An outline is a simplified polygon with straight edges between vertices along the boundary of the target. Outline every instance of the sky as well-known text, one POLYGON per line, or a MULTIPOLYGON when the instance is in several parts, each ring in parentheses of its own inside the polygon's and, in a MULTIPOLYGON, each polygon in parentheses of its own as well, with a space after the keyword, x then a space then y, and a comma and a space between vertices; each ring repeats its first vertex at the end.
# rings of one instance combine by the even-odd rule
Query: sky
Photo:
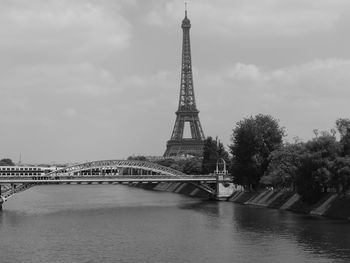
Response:
MULTIPOLYGON (((182 31, 181 22, 184 17, 184 1, 171 0, 0 0, 0 158, 8 157, 18 162, 20 154, 24 163, 68 163, 107 159, 124 159, 131 155, 163 155, 174 125, 180 87, 182 31)), ((350 0, 188 0, 188 16, 191 21, 191 41, 194 87, 199 116, 206 136, 217 136, 226 146, 230 144, 232 131, 238 121, 260 113, 273 115, 286 130, 285 141, 292 141, 297 137, 304 141, 314 137, 313 129, 326 130, 334 129, 336 118, 350 118, 350 0)))

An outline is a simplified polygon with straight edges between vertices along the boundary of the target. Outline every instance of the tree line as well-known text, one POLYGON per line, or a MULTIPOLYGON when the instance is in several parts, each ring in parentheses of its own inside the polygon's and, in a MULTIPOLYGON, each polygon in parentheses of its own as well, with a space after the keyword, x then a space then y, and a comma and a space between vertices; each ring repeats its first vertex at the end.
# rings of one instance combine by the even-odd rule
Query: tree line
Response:
POLYGON ((313 203, 317 201, 326 193, 332 191, 345 195, 350 187, 350 119, 338 119, 335 124, 336 128, 329 131, 331 132, 314 130, 315 137, 305 142, 295 139, 294 143, 283 143, 283 138, 285 135, 285 129, 279 125, 279 121, 268 115, 260 114, 254 117, 250 117, 238 122, 233 130, 232 137, 232 143, 229 147, 232 155, 232 163, 231 170, 235 183, 242 185, 249 190, 258 190, 259 188, 268 186, 280 189, 283 188, 298 192, 306 202, 313 203))

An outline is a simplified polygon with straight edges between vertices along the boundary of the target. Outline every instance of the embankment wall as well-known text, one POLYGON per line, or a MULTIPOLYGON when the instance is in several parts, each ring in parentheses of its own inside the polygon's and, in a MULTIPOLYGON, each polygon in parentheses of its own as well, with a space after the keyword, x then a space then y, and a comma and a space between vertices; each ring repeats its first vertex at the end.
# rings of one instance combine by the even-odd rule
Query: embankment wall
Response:
MULTIPOLYGON (((226 200, 233 202, 246 205, 262 206, 264 207, 285 210, 301 213, 319 216, 323 216, 342 219, 350 219, 350 196, 342 197, 335 193, 330 193, 326 195, 314 205, 309 205, 303 202, 299 194, 291 191, 277 190, 266 190, 257 192, 236 191, 226 200)), ((206 198, 210 198, 209 194, 190 183, 182 183, 164 182, 162 183, 133 183, 131 186, 150 190, 172 192, 194 197, 206 198)))
POLYGON ((350 197, 342 197, 335 193, 331 193, 327 194, 314 205, 310 205, 303 202, 299 194, 291 191, 275 190, 264 190, 266 191, 254 192, 243 192, 245 191, 236 192, 227 200, 230 201, 247 205, 263 206, 265 207, 291 211, 313 215, 344 219, 350 219, 350 197))

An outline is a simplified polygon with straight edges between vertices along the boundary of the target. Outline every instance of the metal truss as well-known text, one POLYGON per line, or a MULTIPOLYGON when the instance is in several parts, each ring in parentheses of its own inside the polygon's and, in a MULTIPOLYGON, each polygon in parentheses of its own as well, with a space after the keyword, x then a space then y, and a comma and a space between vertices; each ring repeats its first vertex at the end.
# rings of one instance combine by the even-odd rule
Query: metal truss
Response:
POLYGON ((181 80, 178 110, 176 112, 176 118, 172 134, 170 139, 167 143, 167 148, 164 155, 169 157, 183 155, 203 156, 203 142, 205 138, 198 114, 200 114, 196 106, 193 81, 192 66, 191 54, 190 37, 190 31, 191 25, 190 21, 187 17, 187 10, 185 13, 185 17, 182 22, 183 35, 182 54, 181 80), (191 132, 191 138, 184 138, 184 130, 186 122, 188 124, 191 132))
MULTIPOLYGON (((0 195, 0 204, 1 204, 6 201, 15 194, 26 190, 31 187, 35 185, 34 184, 28 183, 22 183, 18 184, 9 184, 4 187, 5 192, 0 195)), ((0 192, 1 194, 1 190, 0 192)))
POLYGON ((187 176, 181 172, 174 169, 162 166, 155 163, 143 161, 133 160, 102 160, 100 161, 94 161, 67 167, 48 173, 46 176, 66 175, 73 176, 81 175, 78 173, 89 171, 97 170, 101 171, 106 170, 116 170, 118 175, 123 175, 124 172, 131 174, 136 172, 139 174, 151 175, 149 174, 172 176, 187 176))

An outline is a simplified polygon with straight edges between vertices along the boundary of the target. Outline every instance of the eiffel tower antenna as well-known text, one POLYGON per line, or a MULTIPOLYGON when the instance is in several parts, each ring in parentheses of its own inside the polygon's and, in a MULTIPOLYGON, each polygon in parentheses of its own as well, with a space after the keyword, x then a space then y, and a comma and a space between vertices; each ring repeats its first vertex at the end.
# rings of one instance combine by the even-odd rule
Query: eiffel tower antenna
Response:
POLYGON ((167 143, 167 148, 164 154, 166 157, 186 155, 199 156, 203 156, 203 143, 205 138, 198 115, 199 112, 196 106, 193 83, 190 40, 190 33, 191 23, 187 16, 187 3, 185 3, 185 17, 182 22, 183 37, 182 50, 182 61, 181 78, 179 102, 178 109, 176 112, 176 118, 174 128, 170 139, 167 143), (183 138, 185 123, 189 124, 191 134, 191 138, 183 138))

